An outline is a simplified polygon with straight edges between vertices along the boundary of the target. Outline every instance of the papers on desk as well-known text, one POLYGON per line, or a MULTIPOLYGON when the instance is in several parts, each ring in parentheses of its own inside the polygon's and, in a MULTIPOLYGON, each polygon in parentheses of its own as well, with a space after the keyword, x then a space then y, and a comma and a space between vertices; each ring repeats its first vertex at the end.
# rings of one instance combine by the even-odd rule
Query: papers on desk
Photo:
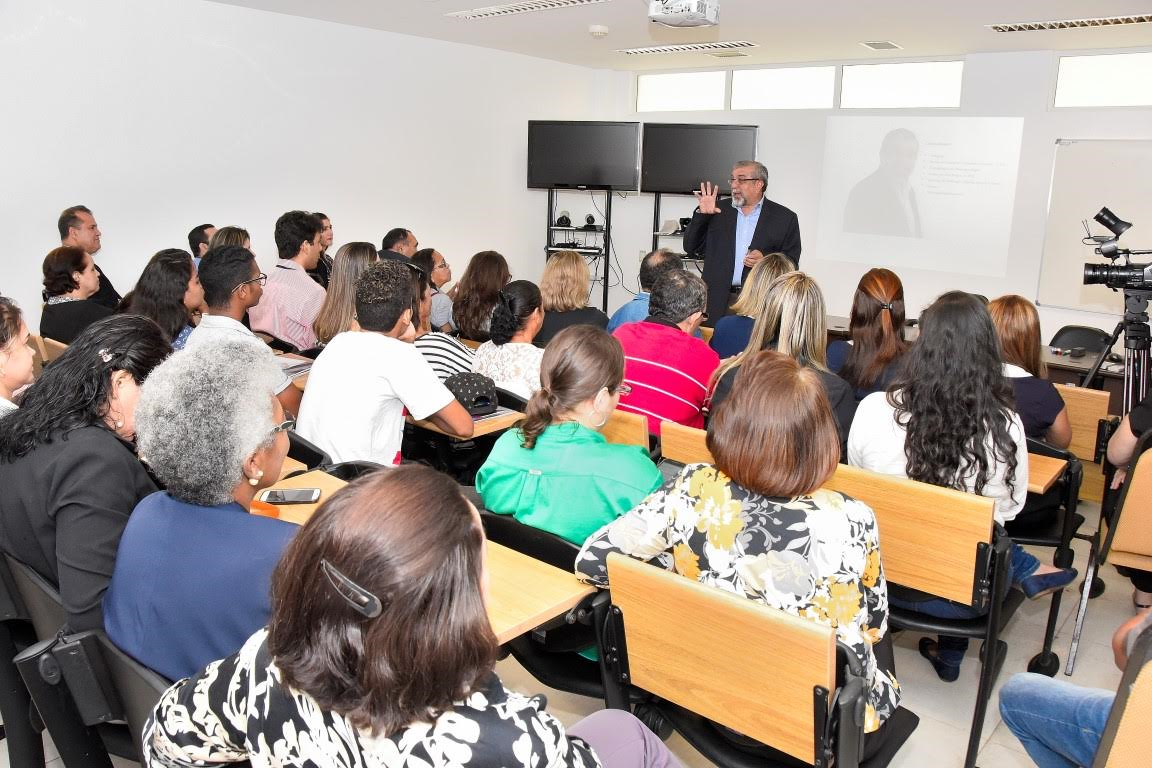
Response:
POLYGON ((296 358, 281 355, 276 357, 285 374, 291 378, 295 378, 309 372, 314 361, 304 358, 296 358))
POLYGON ((519 414, 519 412, 499 405, 496 410, 492 413, 480 416, 473 416, 474 422, 484 421, 512 414, 519 414))

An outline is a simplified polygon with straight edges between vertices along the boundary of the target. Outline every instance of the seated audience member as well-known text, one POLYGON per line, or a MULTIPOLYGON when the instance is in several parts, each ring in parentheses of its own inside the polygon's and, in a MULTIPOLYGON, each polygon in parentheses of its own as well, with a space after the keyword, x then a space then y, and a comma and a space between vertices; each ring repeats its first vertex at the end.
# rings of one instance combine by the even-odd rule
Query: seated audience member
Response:
POLYGON ((381 259, 390 260, 409 261, 418 249, 419 244, 415 236, 411 231, 404 228, 395 228, 387 232, 382 241, 382 247, 378 254, 381 259))
POLYGON ((763 314, 769 298, 769 287, 776 278, 786 273, 795 271, 795 265, 782 253, 771 253, 756 263, 749 272, 738 300, 731 306, 731 313, 715 322, 713 335, 709 344, 722 359, 730 358, 744 351, 748 344, 757 317, 763 314))
POLYGON ((659 249, 648 253, 642 260, 639 271, 640 292, 631 300, 616 311, 608 322, 607 331, 612 332, 625 323, 643 321, 649 314, 650 292, 658 277, 667 271, 683 269, 683 262, 679 256, 666 249, 659 249))
MULTIPOLYGON (((309 276, 323 288, 328 289, 334 259, 328 252, 334 240, 334 231, 329 217, 325 213, 316 212, 312 214, 321 220, 321 251, 315 268, 308 271, 309 276)), ((373 253, 375 256, 375 250, 373 246, 373 253)))
POLYGON ((202 316, 204 308, 204 294, 193 260, 187 252, 179 249, 165 249, 154 255, 144 269, 135 287, 122 301, 120 311, 148 317, 158 324, 175 349, 182 349, 189 336, 202 316))
POLYGON ((15 393, 33 381, 34 367, 34 352, 30 344, 30 334, 19 307, 11 299, 0 296, 0 419, 16 410, 15 393))
POLYGON ((297 432, 326 452, 335 462, 363 460, 390 466, 399 464, 405 412, 417 420, 428 419, 447 433, 465 439, 473 434, 473 420, 465 408, 454 398, 416 348, 407 341, 413 338, 414 307, 417 303, 417 270, 409 264, 383 259, 369 267, 360 278, 356 291, 356 314, 360 329, 337 334, 321 353, 310 370, 307 389, 303 398, 297 432))
MULTIPOLYGON (((1112 489, 1118 489, 1125 478, 1139 438, 1152 426, 1152 395, 1149 395, 1124 416, 1119 426, 1110 439, 1107 448, 1107 460, 1117 468, 1113 478, 1112 489)), ((1118 568, 1122 575, 1128 576, 1134 586, 1133 603, 1138 610, 1152 608, 1152 572, 1144 571, 1132 568, 1118 568)))
POLYGON ((598 308, 587 306, 590 287, 590 275, 588 265, 580 254, 570 251, 560 251, 554 253, 548 258, 540 284, 544 314, 543 324, 535 340, 538 345, 545 346, 560 330, 575 325, 586 324, 605 329, 609 318, 598 308))
POLYGON ((188 234, 189 252, 192 256, 195 263, 198 265, 199 261, 209 249, 209 244, 217 229, 213 224, 202 224, 190 230, 188 234))
POLYGON ((412 256, 412 263, 425 272, 430 282, 432 294, 429 322, 431 330, 449 333, 455 330, 452 320, 453 304, 452 298, 440 289, 452 280, 451 268, 440 252, 428 247, 418 251, 412 256))
POLYGON ((616 407, 623 386, 624 358, 619 343, 606 332, 586 324, 562 330, 545 350, 541 370, 541 388, 530 398, 524 421, 500 436, 475 480, 486 509, 498 514, 512 514, 521 522, 554 534, 580 546, 592 532, 626 512, 661 484, 662 476, 642 446, 609 444, 600 432, 616 407))
POLYGON ((988 309, 997 333, 1004 362, 1004 374, 1011 382, 1015 397, 1015 411, 1021 418, 1026 436, 1041 440, 1058 448, 1067 448, 1071 441, 1072 428, 1063 399, 1053 384, 1046 379, 1047 369, 1042 359, 1039 317, 1035 305, 1019 295, 1006 295, 989 302, 988 309))
MULTIPOLYGON (((1012 410, 1012 388, 1003 375, 998 341, 985 304, 972 294, 956 291, 943 294, 921 315, 921 332, 889 390, 868 395, 860 404, 848 440, 848 463, 865 469, 995 498, 994 520, 1002 525, 1015 517, 1023 506, 1027 495, 1028 455, 1021 419, 1012 410)), ((1076 577, 1075 569, 1057 569, 1043 564, 1017 544, 1013 544, 1010 581, 1033 599, 1064 587, 1076 577)), ((956 681, 969 639, 942 635, 936 641, 921 637, 920 654, 930 661, 942 681, 956 681)), ((976 615, 970 607, 939 599, 898 601, 894 596, 892 604, 942 618, 964 618, 976 615)))
POLYGON ((40 324, 40 335, 69 345, 89 324, 114 313, 111 309, 91 299, 99 289, 100 277, 89 254, 78 248, 63 246, 49 251, 42 264, 45 303, 40 324))
MULTIPOLYGON (((1005 725, 1018 739, 1034 762, 1041 768, 1072 768, 1092 765, 1110 715, 1116 691, 1082 687, 1040 674, 1026 672, 1013 675, 1000 690, 999 710, 1005 725)), ((1123 623, 1114 634, 1112 641, 1113 656, 1116 666, 1123 671, 1139 637, 1152 626, 1152 612, 1145 611, 1123 623)))
POLYGON ((744 361, 765 349, 774 349, 795 359, 801 366, 813 369, 822 383, 836 419, 841 447, 846 442, 856 408, 856 402, 850 385, 827 369, 825 356, 826 330, 825 304, 819 287, 813 278, 802 272, 789 272, 769 284, 767 304, 756 319, 748 346, 743 352, 720 365, 715 374, 716 387, 712 397, 712 408, 716 407, 729 395, 738 371, 744 361))
POLYGON ((214 250, 226 246, 239 246, 251 251, 251 240, 249 234, 245 229, 235 226, 228 226, 217 229, 211 237, 208 250, 214 250))
POLYGON ((351 242, 341 246, 333 260, 327 283, 327 294, 313 324, 313 330, 320 345, 326 344, 338 334, 353 329, 355 324, 355 293, 357 281, 367 268, 378 260, 376 249, 370 242, 351 242))
POLYGON ((854 387, 857 402, 873 392, 884 391, 895 376, 899 364, 908 347, 903 336, 905 308, 902 284, 896 274, 886 269, 872 269, 863 275, 854 294, 849 325, 851 341, 837 340, 827 346, 828 367, 854 387))
POLYGON ((476 351, 473 363, 473 371, 493 379, 496 385, 528 400, 540 387, 540 368, 544 350, 534 345, 533 341, 543 322, 542 298, 539 288, 529 281, 519 280, 508 284, 498 296, 498 302, 494 309, 490 326, 490 340, 482 344, 476 351))
POLYGON ((253 765, 302 766, 504 766, 566 768, 679 768, 663 743, 628 712, 603 709, 567 729, 544 709, 543 699, 507 691, 493 670, 499 651, 485 607, 488 584, 484 534, 477 514, 451 479, 426 467, 408 466, 367 475, 337 492, 321 506, 288 547, 272 576, 272 616, 267 629, 256 632, 237 653, 174 685, 160 698, 142 736, 145 765, 170 767, 251 761, 253 765))
POLYGON ((494 251, 482 251, 473 256, 455 289, 452 322, 462 338, 479 342, 487 341, 490 337, 490 326, 493 310, 499 302, 499 294, 509 282, 511 277, 507 263, 502 255, 494 251))
MULTIPOLYGON (((891 668, 879 663, 873 647, 886 640, 889 603, 874 512, 862 502, 822 487, 836 470, 838 451, 837 427, 817 372, 780 353, 768 351, 752 354, 741 368, 731 394, 713 413, 706 442, 716 465, 691 464, 628 513, 595 533, 584 545, 575 565, 577 576, 598 586, 608 586, 607 556, 617 551, 835 629, 837 637, 859 657, 869 689, 865 718, 865 732, 872 735, 897 708, 901 691, 891 668)), ((879 734, 865 740, 865 755, 879 747, 879 734)))
POLYGON ((248 637, 268 622, 270 574, 298 526, 248 512, 258 491, 277 481, 289 444, 282 406, 269 394, 282 371, 255 346, 236 339, 175 354, 155 369, 143 387, 136 410, 137 442, 140 456, 167 490, 150 494, 135 507, 120 540, 113 574, 104 602, 105 628, 112 642, 141 663, 174 680, 192 675, 212 661, 237 651, 248 637))
POLYGON ((101 627, 103 618, 101 602, 112 572, 119 538, 136 503, 157 489, 134 453, 134 413, 141 383, 172 350, 154 322, 142 317, 127 315, 106 318, 90 325, 24 394, 21 407, 4 418, 0 441, 0 547, 29 566, 59 589, 67 624, 74 632, 101 627))
MULTIPOLYGON (((185 342, 186 350, 200 344, 213 345, 229 339, 240 339, 260 347, 271 360, 275 356, 271 349, 242 324, 241 320, 249 309, 260 302, 266 277, 259 269, 251 252, 240 246, 224 246, 209 250, 201 262, 199 276, 207 309, 200 322, 185 342)), ((287 375, 282 375, 273 390, 285 411, 293 415, 299 411, 302 394, 287 375)))
POLYGON ((61 242, 61 246, 79 248, 92 259, 94 268, 99 278, 97 291, 92 295, 91 301, 115 312, 121 300, 121 296, 108 278, 94 261, 95 255, 101 248, 101 240, 102 234, 97 225, 91 210, 81 204, 64 210, 58 220, 58 230, 61 242))
MULTIPOLYGON (((448 333, 433 330, 430 324, 430 317, 433 310, 435 295, 425 273, 418 276, 422 298, 419 307, 419 321, 416 328, 416 336, 413 343, 441 381, 459 373, 471 372, 474 361, 474 352, 448 333)), ((414 256, 413 263, 418 260, 414 256)))
POLYGON ((698 428, 704 427, 703 407, 708 393, 709 381, 719 362, 717 354, 703 341, 693 336, 704 318, 707 298, 706 287, 702 279, 683 270, 667 271, 657 279, 651 293, 649 316, 639 323, 627 323, 613 332, 625 354, 625 382, 632 390, 620 398, 619 408, 647 416, 650 434, 659 434, 661 420, 667 420, 698 428))
POLYGON ((325 297, 325 290, 307 275, 307 270, 315 268, 320 252, 321 222, 315 215, 302 211, 288 211, 276 221, 275 237, 280 261, 269 271, 262 301, 251 309, 249 314, 253 330, 266 333, 291 344, 302 350, 316 346, 317 339, 312 327, 325 297))

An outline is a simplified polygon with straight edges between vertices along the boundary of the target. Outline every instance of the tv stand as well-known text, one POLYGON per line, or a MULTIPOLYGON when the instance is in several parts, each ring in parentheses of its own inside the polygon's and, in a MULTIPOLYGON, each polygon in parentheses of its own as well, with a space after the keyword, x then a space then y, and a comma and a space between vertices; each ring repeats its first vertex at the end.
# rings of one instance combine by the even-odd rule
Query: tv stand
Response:
POLYGON ((590 257, 588 261, 593 280, 601 283, 602 291, 601 310, 608 313, 611 245, 612 190, 558 190, 578 192, 586 191, 590 194, 603 194, 605 198, 603 226, 555 226, 557 218, 557 188, 548 188, 548 199, 545 255, 547 259, 553 252, 568 250, 590 257))

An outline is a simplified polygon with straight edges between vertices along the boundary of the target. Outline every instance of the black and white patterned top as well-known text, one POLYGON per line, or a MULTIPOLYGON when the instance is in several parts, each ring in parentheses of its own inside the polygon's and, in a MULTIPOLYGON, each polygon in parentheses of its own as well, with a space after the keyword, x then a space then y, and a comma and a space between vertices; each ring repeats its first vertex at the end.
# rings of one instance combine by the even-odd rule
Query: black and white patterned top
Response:
POLYGON ((586 742, 566 735, 560 722, 544 711, 543 696, 528 697, 506 690, 495 673, 465 699, 430 722, 417 722, 390 736, 375 736, 357 729, 342 715, 321 709, 312 696, 286 686, 266 647, 267 630, 263 628, 249 639, 237 654, 209 665, 198 676, 178 682, 164 694, 144 729, 144 765, 175 768, 210 766, 248 760, 254 768, 345 768, 503 766, 597 768, 601 763, 586 742))

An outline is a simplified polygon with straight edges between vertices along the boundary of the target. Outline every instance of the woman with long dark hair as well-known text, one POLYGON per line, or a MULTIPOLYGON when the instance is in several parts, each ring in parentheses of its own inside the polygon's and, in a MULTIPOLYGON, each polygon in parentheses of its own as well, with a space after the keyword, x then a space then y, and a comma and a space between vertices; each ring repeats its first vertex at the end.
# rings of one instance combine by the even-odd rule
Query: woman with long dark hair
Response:
POLYGON ((539 288, 529 281, 512 281, 498 294, 490 325, 490 340, 482 344, 476 351, 472 370, 493 379, 498 386, 528 400, 540 387, 540 368, 544 350, 534 345, 533 341, 543 322, 542 298, 539 288))
POLYGON ((591 325, 575 325, 558 332, 542 355, 541 386, 530 398, 524 420, 499 438, 477 475, 476 488, 489 512, 514 515, 520 522, 555 534, 580 545, 591 533, 620 516, 661 484, 663 478, 644 447, 610 444, 600 432, 615 409, 623 390, 624 356, 619 342, 605 331, 591 325))
POLYGON ((860 280, 853 299, 849 326, 852 341, 837 340, 829 344, 827 352, 829 369, 837 373, 854 387, 856 399, 860 400, 869 394, 884 390, 895 374, 900 360, 909 346, 904 339, 905 307, 902 283, 897 275, 888 269, 876 268, 865 273, 860 280))
POLYGON ((487 341, 490 337, 490 325, 494 309, 499 302, 499 294, 510 281, 511 275, 507 262, 502 255, 494 251, 481 251, 473 256, 454 290, 452 314, 452 322, 463 338, 479 342, 487 341))
POLYGON ((101 601, 111 575, 119 538, 134 506, 157 488, 137 458, 132 444, 135 434, 134 412, 142 381, 172 350, 156 323, 136 315, 118 315, 94 322, 58 357, 25 393, 20 409, 4 418, 0 437, 0 546, 58 587, 69 627, 75 631, 102 627, 101 601))
MULTIPOLYGON (((921 315, 921 331, 891 389, 867 396, 858 408, 848 441, 848 463, 880 473, 905 476, 929 484, 961 490, 995 499, 995 520, 1002 525, 1016 517, 1023 507, 1027 494, 1028 452, 1021 418, 1014 412, 1012 387, 1003 376, 999 344, 986 305, 974 295, 956 291, 942 295, 921 315)), ((1076 577, 1076 571, 1044 565, 1018 545, 1012 545, 1011 582, 1033 599, 1065 587, 1076 577)), ((922 637, 920 650, 944 681, 957 680, 968 639, 941 635, 938 642, 922 637)), ((942 600, 898 601, 892 603, 949 619, 973 616, 971 608, 942 600)))
POLYGON ((144 269, 135 287, 121 302, 120 312, 145 316, 157 323, 170 341, 174 349, 182 349, 186 340, 198 323, 204 308, 204 291, 200 284, 195 265, 190 254, 182 249, 164 249, 153 256, 144 269))
POLYGON ((251 760, 251 764, 301 768, 316 766, 523 766, 527 768, 674 768, 679 765, 659 739, 627 712, 604 709, 567 729, 544 709, 544 699, 507 691, 493 670, 499 651, 485 607, 487 592, 486 543, 479 516, 452 479, 429 468, 409 465, 366 475, 331 496, 294 538, 272 575, 272 615, 268 627, 253 634, 238 652, 173 685, 160 700, 143 733, 144 763, 151 766, 222 765, 251 760))

